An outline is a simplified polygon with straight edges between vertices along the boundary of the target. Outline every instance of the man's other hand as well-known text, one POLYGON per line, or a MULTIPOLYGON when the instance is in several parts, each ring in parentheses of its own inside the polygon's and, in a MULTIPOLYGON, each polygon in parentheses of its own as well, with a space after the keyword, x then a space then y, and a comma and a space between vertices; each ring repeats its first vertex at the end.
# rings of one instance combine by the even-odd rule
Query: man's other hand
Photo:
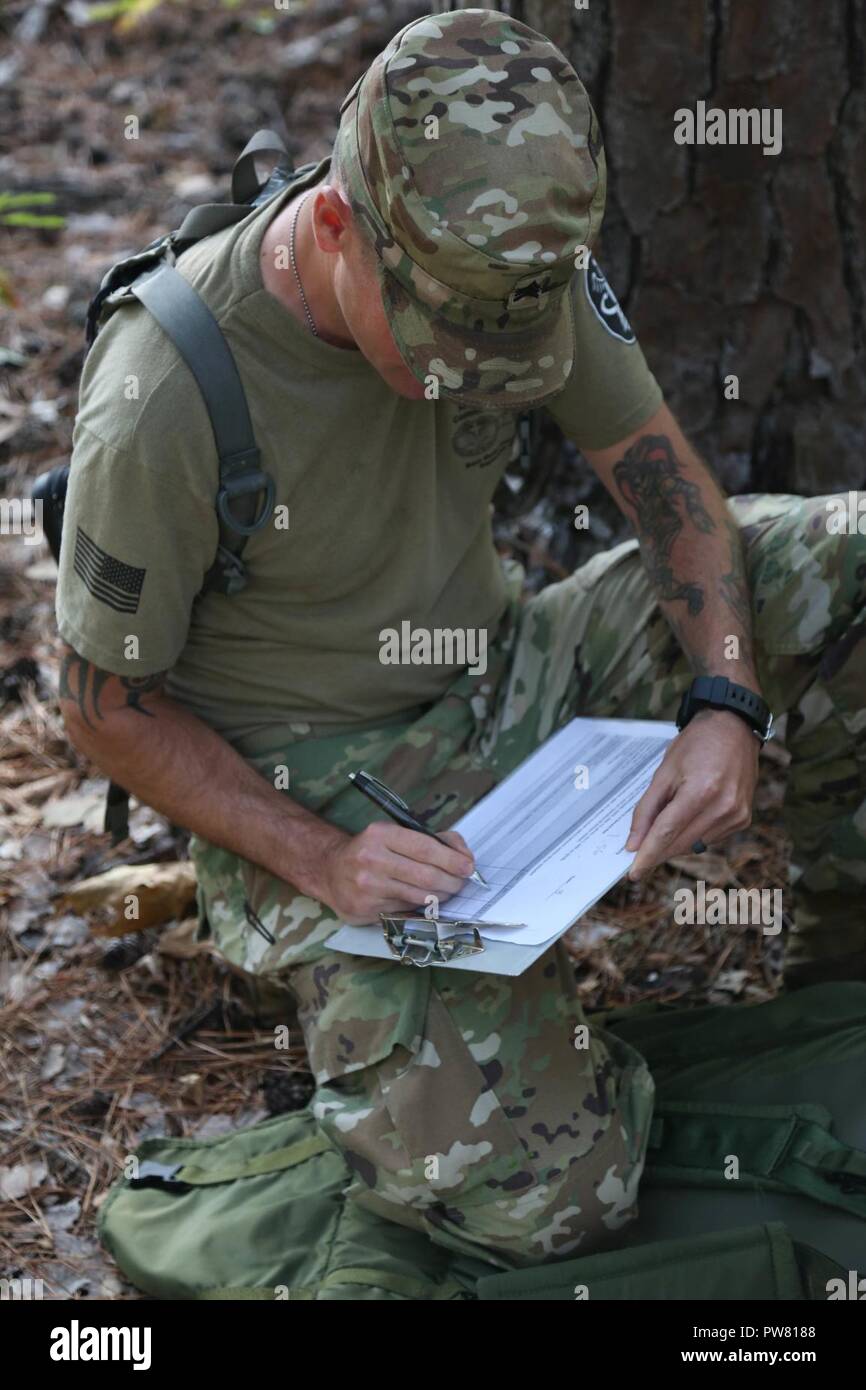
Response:
POLYGON ((624 848, 638 851, 627 876, 636 882, 650 870, 670 858, 689 852, 697 840, 715 844, 750 824, 758 770, 759 741, 739 715, 725 711, 701 710, 670 744, 663 760, 633 814, 630 833, 624 848))

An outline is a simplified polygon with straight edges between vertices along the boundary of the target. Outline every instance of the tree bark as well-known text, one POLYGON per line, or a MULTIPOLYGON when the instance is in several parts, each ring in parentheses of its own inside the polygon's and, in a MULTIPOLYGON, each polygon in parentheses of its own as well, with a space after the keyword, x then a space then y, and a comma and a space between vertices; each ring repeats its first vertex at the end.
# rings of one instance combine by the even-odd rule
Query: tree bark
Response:
MULTIPOLYGON (((546 34, 564 50, 590 93, 602 128, 609 168, 608 203, 598 254, 673 410, 731 491, 818 492, 866 486, 866 24, 863 0, 768 0, 666 0, 663 6, 640 0, 591 0, 579 10, 568 0, 502 0, 495 6, 546 34), (675 112, 702 99, 708 108, 779 108, 782 112, 782 150, 765 156, 760 145, 679 145, 674 141, 675 112), (726 399, 725 381, 737 377, 739 398, 726 399)), ((439 0, 439 10, 459 7, 439 0)))

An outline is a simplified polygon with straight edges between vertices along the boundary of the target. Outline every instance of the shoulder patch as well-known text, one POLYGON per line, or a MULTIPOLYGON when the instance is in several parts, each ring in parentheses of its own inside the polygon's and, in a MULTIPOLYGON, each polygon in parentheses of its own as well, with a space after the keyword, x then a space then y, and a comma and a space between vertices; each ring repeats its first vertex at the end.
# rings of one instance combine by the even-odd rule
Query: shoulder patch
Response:
POLYGON ((610 334, 627 344, 636 342, 636 337, 604 273, 592 254, 585 273, 585 286, 587 298, 600 322, 610 334))
POLYGON ((77 526, 73 563, 75 571, 94 597, 119 612, 134 613, 138 611, 141 591, 146 572, 144 568, 131 566, 111 555, 96 544, 82 528, 77 526))

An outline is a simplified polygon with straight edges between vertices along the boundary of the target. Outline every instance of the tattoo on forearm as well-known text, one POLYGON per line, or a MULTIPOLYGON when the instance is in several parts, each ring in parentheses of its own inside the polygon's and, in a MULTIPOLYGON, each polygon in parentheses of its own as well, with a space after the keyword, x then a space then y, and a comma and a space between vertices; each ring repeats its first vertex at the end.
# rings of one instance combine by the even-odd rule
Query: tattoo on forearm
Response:
POLYGON ((75 652, 67 652, 62 661, 59 680, 59 695, 61 700, 69 700, 76 704, 89 727, 94 728, 92 716, 96 719, 102 719, 102 714, 99 707, 99 698, 103 687, 110 678, 110 674, 96 667, 75 652))
POLYGON ((731 569, 721 576, 720 583, 721 596, 741 628, 744 635, 749 637, 751 626, 751 607, 748 583, 738 528, 729 517, 726 522, 730 545, 731 569))
MULTIPOLYGON (((64 655, 61 665, 59 681, 59 698, 76 704, 84 720, 91 729, 95 728, 95 721, 102 721, 105 713, 100 707, 100 697, 105 686, 113 677, 111 673, 97 667, 73 651, 69 651, 64 655)), ((125 706, 147 717, 155 717, 154 712, 145 708, 141 702, 143 696, 158 689, 165 677, 166 672, 160 672, 142 677, 119 677, 119 682, 126 692, 125 706)))
POLYGON ((126 705, 137 712, 150 717, 155 717, 154 712, 144 708, 140 702, 143 696, 159 688, 165 677, 166 672, 159 672, 143 677, 120 677, 120 682, 127 692, 126 705))
POLYGON ((704 506, 699 487, 683 476, 682 467, 667 436, 644 435, 634 443, 613 470, 621 494, 635 511, 640 542, 646 568, 660 598, 667 601, 685 600, 690 616, 696 617, 704 608, 704 590, 696 581, 675 574, 671 558, 673 546, 682 533, 686 517, 704 534, 713 534, 717 525, 704 506))

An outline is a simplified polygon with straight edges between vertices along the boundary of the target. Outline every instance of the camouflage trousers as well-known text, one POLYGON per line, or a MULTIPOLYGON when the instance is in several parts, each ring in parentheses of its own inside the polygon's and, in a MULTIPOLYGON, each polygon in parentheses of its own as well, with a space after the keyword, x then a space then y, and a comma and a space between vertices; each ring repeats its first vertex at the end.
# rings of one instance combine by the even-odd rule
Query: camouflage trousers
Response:
MULTIPOLYGON (((420 969, 332 952, 323 944, 339 923, 330 910, 248 861, 194 838, 202 926, 234 966, 287 984, 295 998, 317 1087, 313 1102, 321 1124, 344 1153, 353 1174, 351 1197, 392 1220, 425 1231, 438 1243, 509 1267, 603 1249, 634 1216, 653 1105, 653 1082, 639 1054, 600 1029, 578 1030, 584 1020, 566 953, 556 946, 518 979, 458 970, 420 969), (252 912, 277 940, 272 945, 249 924, 252 912)), ((347 786, 346 772, 362 766, 395 787, 434 829, 447 826, 574 714, 672 719, 692 675, 652 592, 634 541, 602 554, 520 607, 516 572, 511 604, 481 677, 464 674, 435 705, 382 728, 336 732, 299 724, 273 748, 264 741, 240 749, 271 781, 278 766, 288 768, 291 796, 334 823, 357 833, 377 812, 347 786)), ((793 903, 786 980, 866 976, 866 536, 829 534, 825 500, 755 495, 728 504, 743 538, 752 596, 757 663, 763 689, 775 714, 788 714, 786 741, 791 754, 785 810, 792 846, 790 899, 793 903)))

